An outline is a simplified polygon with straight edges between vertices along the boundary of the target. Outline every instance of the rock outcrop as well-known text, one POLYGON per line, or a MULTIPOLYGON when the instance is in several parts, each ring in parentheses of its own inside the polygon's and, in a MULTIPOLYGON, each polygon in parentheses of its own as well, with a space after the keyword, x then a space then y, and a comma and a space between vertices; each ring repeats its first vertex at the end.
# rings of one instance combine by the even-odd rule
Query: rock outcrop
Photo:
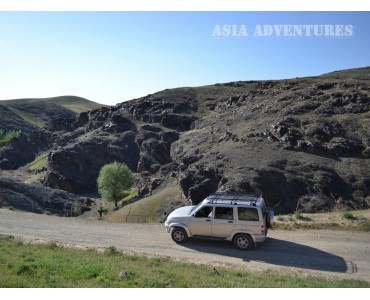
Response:
POLYGON ((64 191, 33 185, 26 184, 9 178, 0 177, 0 205, 34 213, 49 213, 64 216, 77 216, 88 210, 91 204, 91 200, 83 197, 79 197, 64 191))

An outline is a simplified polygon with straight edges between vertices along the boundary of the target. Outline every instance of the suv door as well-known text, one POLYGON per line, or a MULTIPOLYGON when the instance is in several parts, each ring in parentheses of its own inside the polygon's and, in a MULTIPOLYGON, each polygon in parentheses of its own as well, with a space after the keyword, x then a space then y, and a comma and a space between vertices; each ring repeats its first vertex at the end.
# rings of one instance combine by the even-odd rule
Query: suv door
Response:
POLYGON ((212 218, 213 206, 203 206, 193 215, 191 219, 190 230, 192 235, 208 236, 212 236, 212 218))
POLYGON ((234 221, 235 217, 234 216, 234 208, 232 207, 216 206, 213 220, 212 225, 212 234, 214 237, 225 238, 229 237, 235 226, 234 221))
POLYGON ((241 230, 247 230, 251 231, 255 234, 261 234, 261 226, 264 225, 264 221, 261 210, 260 212, 257 207, 238 207, 237 209, 237 213, 238 221, 236 222, 238 226, 241 230))

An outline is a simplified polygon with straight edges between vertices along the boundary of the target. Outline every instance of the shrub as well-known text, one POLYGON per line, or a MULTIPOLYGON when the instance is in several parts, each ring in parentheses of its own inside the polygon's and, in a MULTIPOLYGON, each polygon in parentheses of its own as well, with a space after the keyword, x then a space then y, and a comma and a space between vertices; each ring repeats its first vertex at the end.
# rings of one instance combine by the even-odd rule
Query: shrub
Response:
POLYGON ((15 271, 17 275, 32 275, 34 272, 34 267, 32 265, 28 264, 21 264, 17 266, 15 271))
POLYGON ((346 212, 343 212, 342 216, 344 217, 342 218, 349 219, 355 219, 354 215, 349 211, 345 211, 346 212))
POLYGON ((103 215, 104 214, 108 212, 108 209, 103 207, 101 204, 100 207, 97 211, 99 214, 99 218, 102 219, 103 215))
POLYGON ((115 246, 111 246, 107 248, 106 248, 104 252, 105 252, 106 255, 110 256, 114 256, 120 254, 120 253, 115 246))
POLYGON ((48 248, 52 250, 54 250, 58 249, 58 246, 56 242, 54 241, 50 241, 47 245, 48 248))
POLYGON ((303 217, 301 212, 297 211, 295 211, 295 214, 294 212, 296 219, 302 219, 302 217, 303 217))
POLYGON ((71 217, 76 216, 77 216, 81 215, 81 205, 78 203, 76 202, 72 204, 71 207, 71 217))
POLYGON ((284 221, 284 217, 282 215, 278 215, 277 218, 278 221, 284 221))

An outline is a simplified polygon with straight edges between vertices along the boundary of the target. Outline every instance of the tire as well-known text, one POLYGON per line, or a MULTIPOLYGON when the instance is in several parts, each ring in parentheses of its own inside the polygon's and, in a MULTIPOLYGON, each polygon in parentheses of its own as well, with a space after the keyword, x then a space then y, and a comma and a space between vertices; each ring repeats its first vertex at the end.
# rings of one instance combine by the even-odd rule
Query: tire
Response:
POLYGON ((179 227, 174 227, 171 232, 171 236, 174 242, 179 243, 179 244, 184 243, 188 240, 188 236, 186 232, 183 228, 179 227))
POLYGON ((235 236, 233 240, 235 247, 241 250, 247 250, 251 249, 254 245, 252 238, 248 234, 240 233, 235 236))

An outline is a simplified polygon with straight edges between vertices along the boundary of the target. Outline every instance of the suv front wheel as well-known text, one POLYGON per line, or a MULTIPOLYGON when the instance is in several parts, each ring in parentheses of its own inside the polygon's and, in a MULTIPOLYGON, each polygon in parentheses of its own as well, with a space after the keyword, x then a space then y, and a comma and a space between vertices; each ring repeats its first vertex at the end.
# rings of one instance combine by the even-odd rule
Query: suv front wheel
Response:
POLYGON ((188 236, 186 232, 183 228, 178 227, 174 227, 171 232, 171 236, 174 242, 175 241, 177 243, 185 243, 187 241, 188 237, 188 236))
POLYGON ((251 237, 247 234, 240 233, 235 236, 233 242, 234 240, 234 245, 239 249, 244 250, 248 250, 252 248, 253 246, 253 241, 251 237))

